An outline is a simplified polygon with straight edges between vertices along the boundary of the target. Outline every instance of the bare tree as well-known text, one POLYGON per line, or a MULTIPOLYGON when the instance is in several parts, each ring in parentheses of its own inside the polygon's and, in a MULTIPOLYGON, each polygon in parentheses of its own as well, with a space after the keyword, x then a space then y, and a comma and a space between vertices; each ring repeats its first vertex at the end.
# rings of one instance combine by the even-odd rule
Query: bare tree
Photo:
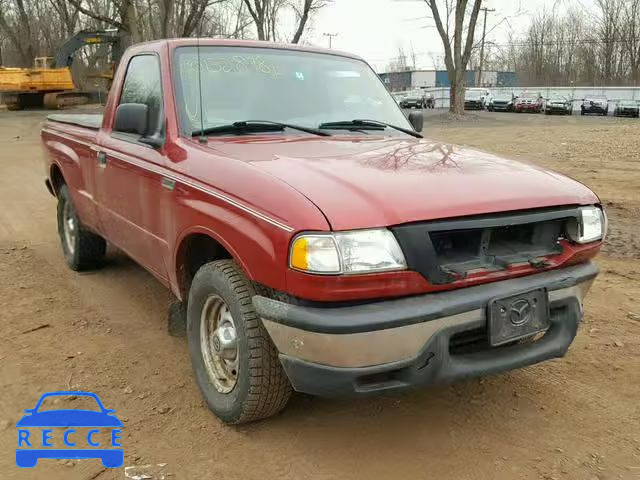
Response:
POLYGON ((281 23, 281 19, 292 12, 294 14, 296 26, 293 35, 289 41, 292 43, 299 43, 307 25, 312 16, 319 10, 328 4, 331 0, 243 0, 252 18, 256 28, 257 35, 259 40, 265 40, 278 41, 280 34, 277 29, 281 23))
POLYGON ((399 72, 406 71, 410 69, 409 63, 408 56, 402 45, 398 45, 397 56, 391 59, 386 68, 386 72, 399 72))
POLYGON ((450 83, 450 112, 457 114, 464 114, 464 101, 465 75, 474 44, 475 29, 482 0, 472 0, 473 4, 469 9, 469 0, 424 0, 430 9, 443 44, 445 55, 445 62, 450 83), (444 18, 440 13, 444 8, 444 18))
POLYGON ((0 3, 0 28, 7 37, 15 50, 18 58, 18 64, 22 66, 27 66, 31 65, 36 54, 34 46, 36 41, 32 27, 31 16, 31 12, 27 12, 23 0, 5 0, 0 3))
POLYGON ((624 17, 623 21, 624 29, 623 33, 624 41, 624 47, 628 56, 631 78, 635 86, 640 80, 640 0, 630 0, 625 7, 623 15, 624 17))
POLYGON ((636 84, 640 79, 640 0, 598 0, 592 15, 585 15, 583 9, 573 8, 562 14, 543 12, 533 17, 529 26, 523 35, 512 35, 506 45, 495 54, 493 65, 518 72, 520 83, 524 86, 539 85, 615 85, 636 84))

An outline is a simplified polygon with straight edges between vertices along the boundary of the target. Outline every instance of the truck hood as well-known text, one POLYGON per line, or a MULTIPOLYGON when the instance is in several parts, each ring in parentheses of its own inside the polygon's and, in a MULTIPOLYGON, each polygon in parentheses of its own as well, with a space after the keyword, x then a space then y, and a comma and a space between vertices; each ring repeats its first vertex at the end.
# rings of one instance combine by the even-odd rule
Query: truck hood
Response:
POLYGON ((330 138, 302 137, 289 140, 242 140, 230 142, 217 142, 208 144, 220 153, 246 161, 280 179, 303 194, 323 212, 333 229, 341 230, 394 225, 411 222, 507 211, 565 205, 598 203, 598 199, 587 187, 567 177, 527 164, 506 159, 481 151, 427 140, 374 137, 370 139, 345 137, 330 138))

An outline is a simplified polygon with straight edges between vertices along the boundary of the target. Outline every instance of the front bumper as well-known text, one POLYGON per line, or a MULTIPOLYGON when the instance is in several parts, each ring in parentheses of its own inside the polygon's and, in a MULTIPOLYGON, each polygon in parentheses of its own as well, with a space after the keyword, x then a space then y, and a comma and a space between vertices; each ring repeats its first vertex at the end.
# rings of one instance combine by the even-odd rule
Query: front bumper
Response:
POLYGON ((582 109, 585 113, 591 114, 595 113, 599 114, 603 114, 607 112, 605 107, 597 106, 591 106, 587 107, 583 106, 582 109))
POLYGON ((295 390, 315 395, 330 396, 367 393, 449 382, 517 368, 564 355, 575 336, 582 314, 582 300, 599 271, 594 263, 587 263, 558 270, 456 290, 355 306, 322 308, 293 305, 260 296, 253 297, 254 305, 279 352, 282 364, 295 390), (547 288, 551 314, 549 329, 541 339, 529 344, 512 344, 505 346, 480 348, 462 353, 452 350, 452 336, 480 331, 488 325, 485 310, 490 299, 506 297, 538 288, 547 288))
POLYGON ((535 112, 537 113, 541 111, 541 106, 540 106, 536 104, 522 104, 520 105, 516 105, 515 107, 515 111, 520 112, 535 112))
POLYGON ((622 110, 618 110, 616 113, 617 116, 625 116, 634 117, 638 115, 638 110, 624 109, 625 110, 620 109, 622 110))
POLYGON ((544 109, 547 111, 551 113, 560 113, 562 114, 567 113, 570 111, 567 107, 563 106, 549 105, 544 109))

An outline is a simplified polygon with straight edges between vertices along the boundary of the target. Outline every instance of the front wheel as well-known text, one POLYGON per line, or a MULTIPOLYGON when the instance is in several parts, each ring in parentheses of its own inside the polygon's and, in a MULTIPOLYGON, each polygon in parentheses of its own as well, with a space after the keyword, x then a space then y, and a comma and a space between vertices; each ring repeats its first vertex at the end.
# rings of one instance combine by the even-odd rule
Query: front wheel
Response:
POLYGON ((106 242, 101 236, 89 231, 83 226, 78 217, 69 191, 66 185, 62 185, 58 192, 58 204, 57 209, 58 231, 65 260, 67 264, 72 270, 79 271, 86 270, 98 267, 104 258, 106 251, 106 242))
POLYGON ((253 308, 252 299, 256 292, 254 287, 233 260, 220 260, 206 264, 199 269, 194 278, 190 289, 187 310, 187 335, 192 364, 197 383, 210 409, 225 423, 238 424, 261 419, 275 415, 285 407, 291 394, 291 386, 278 358, 278 353, 260 319, 253 308))

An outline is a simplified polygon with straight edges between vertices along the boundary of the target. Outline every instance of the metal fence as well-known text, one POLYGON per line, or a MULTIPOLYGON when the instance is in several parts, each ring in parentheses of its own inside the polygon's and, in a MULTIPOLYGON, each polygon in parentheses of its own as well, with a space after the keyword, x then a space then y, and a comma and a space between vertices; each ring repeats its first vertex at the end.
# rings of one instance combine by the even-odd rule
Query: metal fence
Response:
MULTIPOLYGON (((622 100, 627 100, 640 101, 640 87, 595 87, 528 87, 524 88, 518 87, 498 87, 488 88, 492 95, 494 96, 500 93, 519 95, 523 92, 539 93, 543 99, 548 99, 554 96, 560 96, 565 97, 573 102, 574 109, 579 109, 582 100, 590 96, 605 96, 612 105, 622 100)), ((449 108, 449 88, 426 88, 420 90, 433 95, 436 103, 436 108, 449 108)), ((403 95, 411 92, 394 92, 393 95, 403 95)))

